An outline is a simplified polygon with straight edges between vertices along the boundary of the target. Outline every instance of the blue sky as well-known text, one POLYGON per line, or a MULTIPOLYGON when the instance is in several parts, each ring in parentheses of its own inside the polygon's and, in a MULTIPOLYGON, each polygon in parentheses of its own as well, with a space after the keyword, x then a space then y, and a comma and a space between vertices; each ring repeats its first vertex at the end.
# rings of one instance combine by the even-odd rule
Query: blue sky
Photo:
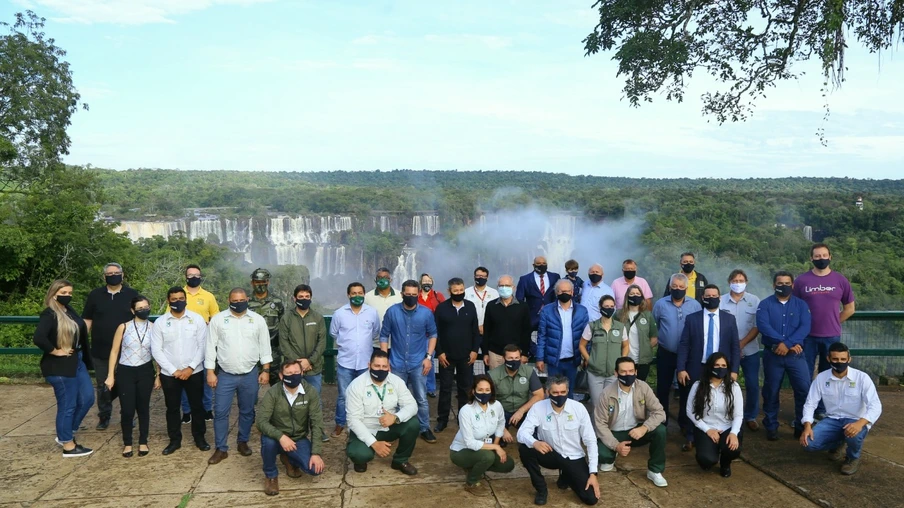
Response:
POLYGON ((622 84, 609 54, 584 57, 581 41, 596 24, 591 0, 426 2, 422 1, 112 0, 0 0, 0 18, 10 21, 14 12, 30 8, 48 19, 47 33, 68 51, 77 86, 91 110, 78 112, 69 131, 74 144, 67 162, 119 169, 146 167, 193 169, 276 170, 466 169, 533 170, 609 176, 667 177, 832 176, 900 178, 904 160, 904 102, 900 98, 904 66, 895 51, 873 56, 853 45, 847 56, 848 81, 830 97, 831 117, 823 124, 820 69, 817 63, 805 65, 806 77, 773 90, 747 123, 719 125, 701 115, 700 94, 713 83, 699 73, 682 104, 659 99, 636 110, 621 99, 622 84), (821 146, 815 132, 824 125, 830 146, 821 146))

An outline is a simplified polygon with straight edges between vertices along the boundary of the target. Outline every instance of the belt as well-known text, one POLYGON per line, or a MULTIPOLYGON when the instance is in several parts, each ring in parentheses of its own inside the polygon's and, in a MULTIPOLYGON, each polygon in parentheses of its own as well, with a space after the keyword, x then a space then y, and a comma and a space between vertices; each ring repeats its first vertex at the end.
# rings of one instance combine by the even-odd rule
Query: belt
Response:
POLYGON ((572 361, 574 360, 574 356, 570 356, 572 357, 560 358, 559 361, 562 362, 567 362, 572 361))

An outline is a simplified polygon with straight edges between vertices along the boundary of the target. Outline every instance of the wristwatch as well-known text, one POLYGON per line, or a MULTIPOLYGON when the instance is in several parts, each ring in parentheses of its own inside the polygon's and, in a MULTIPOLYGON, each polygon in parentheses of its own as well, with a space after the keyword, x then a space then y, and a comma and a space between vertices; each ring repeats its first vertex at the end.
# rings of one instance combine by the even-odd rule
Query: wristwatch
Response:
POLYGON ((433 355, 431 353, 427 353, 426 355, 426 359, 428 360, 432 360, 433 359, 433 355))

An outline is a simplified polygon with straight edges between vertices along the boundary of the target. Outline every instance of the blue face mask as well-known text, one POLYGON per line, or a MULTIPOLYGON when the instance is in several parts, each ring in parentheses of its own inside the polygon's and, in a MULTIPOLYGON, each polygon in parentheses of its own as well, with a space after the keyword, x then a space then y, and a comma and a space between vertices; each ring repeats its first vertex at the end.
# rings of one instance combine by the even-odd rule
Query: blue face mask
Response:
POLYGON ((244 313, 248 308, 248 301, 239 301, 230 304, 229 306, 231 310, 238 314, 244 313))
POLYGON ((559 395, 555 396, 551 395, 549 398, 551 402, 555 407, 560 407, 564 406, 567 400, 567 395, 559 395))
POLYGON ((511 298, 513 294, 513 289, 512 287, 504 286, 500 286, 502 287, 498 287, 498 292, 501 298, 506 299, 511 298))
POLYGON ((475 400, 481 404, 487 404, 489 401, 491 397, 491 393, 476 393, 475 391, 474 396, 475 400))

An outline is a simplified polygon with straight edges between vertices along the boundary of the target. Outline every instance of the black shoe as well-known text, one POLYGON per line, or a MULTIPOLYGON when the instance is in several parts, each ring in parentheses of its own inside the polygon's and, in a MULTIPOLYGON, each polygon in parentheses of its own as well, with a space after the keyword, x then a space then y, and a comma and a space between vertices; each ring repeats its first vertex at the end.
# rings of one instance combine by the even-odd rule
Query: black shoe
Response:
POLYGON ((427 396, 431 398, 436 398, 437 396, 436 392, 429 392, 428 391, 427 396))
POLYGON ((721 471, 720 472, 722 477, 727 478, 729 478, 732 474, 730 466, 726 467, 721 467, 721 471))
POLYGON ((211 411, 206 411, 205 414, 205 421, 209 422, 213 420, 214 419, 213 412, 211 411))
POLYGON ((417 474, 417 470, 416 467, 407 462, 400 464, 393 462, 391 465, 391 469, 400 471, 404 474, 409 476, 413 476, 417 474))
POLYGON ((63 450, 63 457, 66 458, 81 457, 89 455, 93 453, 93 449, 86 448, 80 445, 76 444, 72 450, 63 450))
POLYGON ((183 413, 181 422, 183 423, 181 424, 190 424, 192 421, 192 417, 190 413, 183 413))
POLYGON ((109 426, 110 420, 110 418, 101 418, 95 429, 95 430, 100 431, 106 430, 109 426))
POLYGON ((211 448, 209 444, 203 439, 199 440, 196 440, 195 443, 197 448, 202 451, 209 451, 211 448))
POLYGON ((562 472, 560 469, 559 476, 556 483, 557 487, 561 490, 565 490, 569 488, 568 482, 567 481, 563 476, 562 472))
POLYGON ((767 428, 767 440, 772 441, 777 441, 779 440, 778 431, 776 430, 768 430, 767 428))
POLYGON ((141 457, 147 456, 149 453, 149 449, 147 450, 140 450, 141 446, 148 446, 146 445, 139 445, 139 447, 138 456, 141 457))
POLYGON ((367 471, 367 467, 368 467, 367 463, 359 464, 355 463, 354 466, 354 471, 358 473, 363 473, 367 471))
POLYGON ((433 431, 437 433, 441 433, 442 432, 447 428, 448 424, 443 422, 438 422, 436 426, 434 427, 433 431))
POLYGON ((134 451, 130 450, 127 452, 123 451, 122 456, 125 458, 129 458, 133 457, 133 452, 134 451))
POLYGON ((437 442, 437 439, 433 433, 428 429, 429 430, 422 431, 420 435, 422 439, 428 443, 433 444, 437 442))
POLYGON ((181 448, 181 443, 174 442, 170 442, 162 451, 163 456, 164 455, 168 455, 173 453, 177 450, 181 448))
POLYGON ((547 502, 547 492, 537 492, 535 496, 534 503, 536 505, 545 505, 547 502))

